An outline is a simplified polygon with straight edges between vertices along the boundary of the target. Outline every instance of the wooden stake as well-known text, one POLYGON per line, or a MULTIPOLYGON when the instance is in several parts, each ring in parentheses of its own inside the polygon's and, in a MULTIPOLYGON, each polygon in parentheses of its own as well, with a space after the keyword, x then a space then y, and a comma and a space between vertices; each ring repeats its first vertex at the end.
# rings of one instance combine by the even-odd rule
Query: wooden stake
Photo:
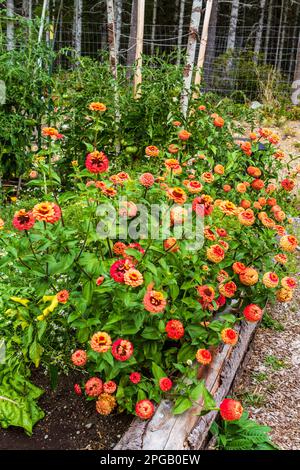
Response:
MULTIPOLYGON (((199 86, 201 82, 201 72, 203 67, 205 56, 207 44, 208 36, 208 32, 211 13, 214 0, 207 0, 204 20, 201 38, 199 51, 197 63, 197 68, 195 76, 195 86, 199 86)), ((192 96, 195 98, 199 95, 196 93, 192 96)))
POLYGON ((136 50, 136 57, 135 55, 136 63, 136 69, 134 79, 134 98, 139 99, 141 95, 141 91, 140 87, 142 82, 142 58, 143 46, 144 26, 145 4, 145 0, 138 0, 137 24, 136 50))

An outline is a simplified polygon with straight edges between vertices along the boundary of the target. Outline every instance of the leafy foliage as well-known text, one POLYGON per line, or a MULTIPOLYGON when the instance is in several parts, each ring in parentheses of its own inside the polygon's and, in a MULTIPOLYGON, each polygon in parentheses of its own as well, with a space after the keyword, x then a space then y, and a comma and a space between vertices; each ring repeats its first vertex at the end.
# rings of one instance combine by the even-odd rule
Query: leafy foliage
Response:
POLYGON ((223 421, 219 424, 214 422, 210 430, 213 435, 217 438, 217 446, 218 450, 278 450, 277 446, 273 444, 269 436, 271 429, 270 427, 261 425, 250 419, 248 413, 244 412, 242 417, 238 420, 229 422, 227 421, 223 421))

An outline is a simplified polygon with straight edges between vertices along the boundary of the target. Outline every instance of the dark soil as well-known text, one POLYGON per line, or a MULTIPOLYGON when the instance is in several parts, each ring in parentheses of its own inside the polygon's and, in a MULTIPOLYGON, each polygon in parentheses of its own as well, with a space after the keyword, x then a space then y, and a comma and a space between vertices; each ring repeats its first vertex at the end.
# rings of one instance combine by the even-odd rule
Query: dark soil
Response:
POLYGON ((121 436, 127 429, 132 419, 129 415, 115 413, 109 416, 101 416, 96 411, 94 401, 87 402, 84 396, 77 396, 72 389, 75 382, 81 382, 80 375, 72 373, 68 376, 61 376, 56 390, 51 390, 49 378, 40 372, 32 374, 32 382, 46 391, 39 401, 39 406, 45 411, 45 417, 35 426, 32 437, 27 436, 21 428, 11 427, 6 430, 0 429, 0 450, 21 450, 25 449, 32 450, 50 449, 59 450, 107 450, 113 448, 121 436))

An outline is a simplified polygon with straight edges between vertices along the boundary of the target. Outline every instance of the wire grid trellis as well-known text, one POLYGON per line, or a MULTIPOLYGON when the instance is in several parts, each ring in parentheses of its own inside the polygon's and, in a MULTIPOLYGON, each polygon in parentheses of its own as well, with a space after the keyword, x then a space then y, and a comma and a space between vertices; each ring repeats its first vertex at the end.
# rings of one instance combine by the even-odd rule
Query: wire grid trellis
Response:
MULTIPOLYGON (((250 27, 238 24, 236 31, 234 50, 230 54, 226 52, 228 39, 229 25, 217 25, 214 31, 210 30, 208 40, 203 71, 203 80, 202 85, 204 89, 226 94, 238 90, 244 92, 254 98, 258 93, 258 78, 255 70, 266 77, 259 77, 266 81, 271 65, 276 71, 276 83, 285 86, 291 84, 293 80, 296 63, 300 26, 286 25, 280 29, 273 25, 270 29, 265 25, 262 30, 262 34, 259 55, 256 63, 252 63, 257 30, 257 23, 250 27)), ((188 24, 183 25, 180 37, 178 24, 170 25, 157 24, 154 28, 152 24, 144 24, 143 54, 148 55, 171 57, 174 63, 178 63, 179 58, 183 64, 189 33, 189 28, 188 24)), ((92 14, 90 21, 82 19, 81 28, 80 54, 84 57, 99 59, 100 51, 108 51, 107 24, 95 20, 92 14)), ((74 49, 74 22, 61 17, 55 26, 54 47, 56 51, 66 48, 74 49)), ((128 64, 127 57, 130 46, 130 24, 122 22, 118 55, 119 63, 125 66, 128 64)), ((62 55, 55 65, 69 67, 70 61, 62 55)), ((196 59, 199 50, 202 27, 201 23, 199 30, 196 52, 196 59)), ((47 39, 47 27, 46 25, 44 38, 47 39)))

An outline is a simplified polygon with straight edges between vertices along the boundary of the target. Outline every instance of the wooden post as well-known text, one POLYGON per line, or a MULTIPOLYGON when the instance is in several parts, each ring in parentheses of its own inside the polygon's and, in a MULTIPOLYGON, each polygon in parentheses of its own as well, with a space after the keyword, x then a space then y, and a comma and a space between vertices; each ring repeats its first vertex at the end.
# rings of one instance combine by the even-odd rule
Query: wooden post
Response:
MULTIPOLYGON (((197 63, 197 68, 195 76, 195 86, 200 86, 201 78, 201 71, 203 67, 205 56, 207 44, 208 37, 208 33, 210 18, 214 0, 207 0, 204 20, 201 38, 199 51, 197 63)), ((195 93, 194 98, 199 94, 195 93)))
POLYGON ((135 60, 136 58, 136 69, 134 79, 134 98, 136 99, 140 98, 141 94, 140 88, 142 81, 142 58, 143 46, 144 24, 145 4, 145 0, 138 0, 137 23, 136 51, 135 60))

